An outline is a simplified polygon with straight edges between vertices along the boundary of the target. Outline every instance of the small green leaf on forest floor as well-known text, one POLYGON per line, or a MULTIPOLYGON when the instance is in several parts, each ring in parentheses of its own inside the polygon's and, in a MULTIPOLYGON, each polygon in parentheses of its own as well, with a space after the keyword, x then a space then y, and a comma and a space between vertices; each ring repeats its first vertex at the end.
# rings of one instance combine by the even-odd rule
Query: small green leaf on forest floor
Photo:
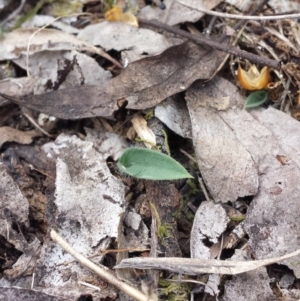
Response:
POLYGON ((122 155, 119 159, 117 164, 119 171, 134 177, 142 179, 155 180, 173 180, 187 178, 193 178, 182 165, 169 156, 166 155, 157 151, 152 150, 143 148, 128 148, 122 155))
POLYGON ((268 92, 264 90, 260 90, 252 93, 247 97, 244 108, 252 108, 257 107, 264 103, 267 100, 268 96, 268 92))

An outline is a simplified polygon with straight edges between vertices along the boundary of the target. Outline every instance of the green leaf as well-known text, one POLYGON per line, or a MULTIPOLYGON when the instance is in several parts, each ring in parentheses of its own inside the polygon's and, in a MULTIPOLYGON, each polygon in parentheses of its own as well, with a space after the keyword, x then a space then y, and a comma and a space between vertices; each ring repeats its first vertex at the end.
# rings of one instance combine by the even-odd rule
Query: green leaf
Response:
POLYGON ((264 90, 260 90, 252 93, 247 97, 244 108, 252 108, 257 107, 264 103, 267 100, 268 96, 268 92, 264 90))
POLYGON ((119 159, 117 165, 118 169, 122 172, 134 177, 142 179, 155 180, 173 180, 185 178, 193 178, 186 170, 183 166, 169 156, 166 155, 157 151, 151 150, 144 148, 128 148, 122 155, 119 159))

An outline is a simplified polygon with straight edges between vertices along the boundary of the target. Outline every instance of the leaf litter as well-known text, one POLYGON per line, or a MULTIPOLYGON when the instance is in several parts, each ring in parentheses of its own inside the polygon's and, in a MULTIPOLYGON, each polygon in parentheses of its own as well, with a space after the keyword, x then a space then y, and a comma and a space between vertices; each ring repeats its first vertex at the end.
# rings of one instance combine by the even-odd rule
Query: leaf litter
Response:
MULTIPOLYGON (((48 205, 43 209, 44 231, 39 238, 45 237, 46 230, 54 227, 72 245, 86 257, 98 255, 93 260, 100 264, 104 258, 100 251, 109 248, 125 248, 118 256, 115 263, 119 263, 117 275, 135 287, 140 282, 130 269, 119 270, 121 267, 148 268, 152 267, 187 274, 217 273, 206 278, 206 288, 197 290, 202 294, 218 295, 223 284, 222 300, 258 300, 276 300, 276 287, 269 285, 271 275, 264 266, 279 262, 289 268, 296 278, 288 283, 293 286, 299 277, 298 253, 299 238, 297 201, 299 172, 298 168, 299 130, 298 121, 272 107, 277 107, 275 99, 281 97, 282 90, 271 90, 267 108, 244 111, 245 93, 227 80, 224 73, 207 82, 225 57, 225 53, 187 42, 182 43, 180 38, 120 23, 109 23, 105 21, 80 29, 77 37, 55 30, 43 30, 34 37, 29 52, 29 70, 32 78, 5 79, 0 82, 0 90, 4 98, 34 111, 32 117, 39 119, 38 111, 58 119, 49 130, 58 135, 54 143, 41 137, 36 139, 48 156, 45 170, 47 177, 44 182, 48 205), (114 163, 128 146, 141 146, 137 140, 129 143, 122 138, 131 126, 129 120, 136 121, 136 116, 141 116, 144 130, 155 135, 157 147, 172 151, 172 155, 187 164, 187 160, 177 154, 175 141, 182 141, 173 132, 186 138, 181 144, 189 155, 190 171, 195 174, 195 160, 208 191, 205 195, 199 194, 198 183, 192 182, 171 185, 153 182, 136 182, 131 178, 120 177, 114 168, 114 163), (129 256, 127 248, 140 247, 144 250, 150 245, 152 251, 140 251, 145 258, 123 259, 129 256), (100 46, 107 51, 117 51, 125 68, 94 46, 100 46), (196 206, 195 216, 189 219, 186 206, 183 219, 179 204, 187 201, 190 209, 196 206), (133 206, 137 197, 145 192, 143 206, 142 212, 133 206), (168 128, 161 126, 159 132, 165 132, 160 140, 154 126, 160 123, 159 118, 168 128), (99 54, 113 62, 108 69, 95 54, 99 54), (180 242, 187 237, 192 240, 187 252, 180 242), (70 131, 61 119, 72 120, 76 126, 70 131), (155 117, 149 123, 147 110, 155 107, 155 117), (230 279, 217 274, 239 274, 230 279), (225 255, 228 250, 236 254, 231 257, 225 255), (245 216, 245 221, 237 220, 237 216, 245 216), (166 258, 154 258, 163 252, 166 258), (63 123, 62 130, 55 127, 63 123), (180 202, 179 190, 183 197, 180 202)), ((49 293, 74 299, 89 293, 96 300, 117 297, 118 292, 89 271, 80 266, 47 236, 41 248, 41 242, 34 234, 27 240, 15 229, 14 220, 26 234, 30 217, 28 209, 20 221, 20 211, 11 207, 18 202, 13 198, 9 207, 2 197, 0 209, 3 217, 2 238, 13 245, 2 251, 15 256, 4 264, 4 277, 0 281, 4 293, 17 277, 21 277, 20 286, 30 288, 31 284, 42 293, 49 293), (26 271, 35 267, 34 282, 26 271), (82 283, 93 284, 102 288, 85 287, 82 283)), ((166 11, 161 10, 159 4, 143 8, 139 16, 157 19, 171 25, 187 22, 196 22, 205 14, 199 11, 203 5, 211 9, 219 3, 182 0, 171 3, 165 0, 166 11)), ((28 41, 34 30, 23 29, 4 34, 0 55, 2 61, 11 60, 21 69, 27 69, 26 56, 28 41)), ((14 182, 33 171, 19 166, 32 158, 7 141, 2 147, 9 152, 9 159, 4 167, 5 179, 12 173, 14 182)), ((146 286, 147 293, 139 297, 156 301, 159 274, 154 272, 146 286)), ((287 98, 281 98, 281 109, 297 116, 297 103, 292 110, 287 99, 295 99, 296 92, 283 94, 287 98)), ((268 31, 273 40, 275 52, 289 54, 277 40, 283 40, 277 28, 268 31)), ((15 142, 24 143, 26 129, 32 129, 25 121, 18 121, 20 138, 15 142)), ((288 43, 291 52, 295 47, 297 30, 293 30, 288 43)), ((297 289, 283 289, 282 283, 282 296, 297 296, 297 289)), ((249 23, 245 30, 256 36, 255 23, 249 23)), ((296 72, 288 72, 296 84, 291 83, 293 92, 298 84, 296 72)), ((17 124, 8 117, 4 129, 9 123, 14 131, 17 124)), ((8 192, 13 196, 19 191, 16 185, 8 192)), ((235 59, 241 65, 247 64, 239 58, 235 59)), ((7 101, 2 101, 2 107, 7 106, 7 101)), ((284 21, 282 26, 292 28, 284 21)), ((34 205, 29 204, 31 213, 34 205)), ((188 289, 187 295, 194 293, 188 289)))

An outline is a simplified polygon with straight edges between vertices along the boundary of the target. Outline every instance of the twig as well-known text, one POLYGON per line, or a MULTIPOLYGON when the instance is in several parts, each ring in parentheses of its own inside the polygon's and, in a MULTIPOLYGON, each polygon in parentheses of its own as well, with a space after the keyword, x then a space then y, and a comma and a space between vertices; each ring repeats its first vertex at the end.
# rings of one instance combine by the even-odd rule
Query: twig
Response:
POLYGON ((45 135, 51 138, 53 138, 56 136, 50 134, 38 125, 34 119, 31 115, 30 113, 29 115, 29 110, 27 110, 23 109, 22 112, 25 117, 29 120, 32 125, 45 135))
MULTIPOLYGON (((197 8, 193 7, 194 10, 210 15, 220 17, 233 19, 246 20, 257 20, 264 21, 273 20, 290 19, 300 18, 300 13, 292 14, 278 15, 258 16, 252 16, 238 15, 225 13, 217 12, 203 8, 197 8)), ((192 8, 179 0, 176 1, 180 3, 180 4, 189 8, 192 8)))
POLYGON ((0 21, 0 26, 2 26, 7 22, 12 19, 19 14, 23 7, 26 1, 27 0, 21 0, 21 2, 18 8, 14 11, 1 22, 0 21))
MULTIPOLYGON (((215 77, 217 73, 221 70, 227 61, 230 56, 230 54, 227 54, 220 65, 210 78, 209 80, 210 80, 215 77)), ((232 44, 232 46, 235 46, 237 43, 239 39, 243 32, 246 25, 245 23, 242 28, 239 31, 234 40, 232 44)))
POLYGON ((208 193, 204 184, 202 178, 198 177, 198 180, 203 193, 204 193, 204 194, 206 201, 211 201, 209 197, 208 193))
POLYGON ((218 260, 220 260, 221 255, 223 247, 224 240, 224 236, 222 233, 221 237, 221 241, 219 253, 217 257, 218 260))
POLYGON ((280 65, 277 61, 264 57, 259 56, 239 49, 235 47, 228 45, 219 43, 208 39, 201 36, 197 36, 189 33, 180 29, 176 28, 160 22, 156 20, 148 20, 139 18, 139 24, 161 29, 174 34, 188 39, 195 43, 203 46, 204 45, 211 47, 214 49, 228 53, 236 56, 241 57, 259 65, 268 66, 274 69, 280 69, 280 65))
POLYGON ((197 160, 194 158, 192 156, 182 149, 180 149, 180 153, 181 152, 186 156, 192 161, 198 164, 197 160))
POLYGON ((149 300, 147 296, 135 288, 130 286, 127 284, 119 280, 112 275, 108 272, 102 269, 79 253, 74 249, 56 232, 52 229, 50 232, 50 237, 66 251, 79 261, 82 265, 88 268, 104 279, 106 281, 133 298, 140 301, 147 301, 149 300))

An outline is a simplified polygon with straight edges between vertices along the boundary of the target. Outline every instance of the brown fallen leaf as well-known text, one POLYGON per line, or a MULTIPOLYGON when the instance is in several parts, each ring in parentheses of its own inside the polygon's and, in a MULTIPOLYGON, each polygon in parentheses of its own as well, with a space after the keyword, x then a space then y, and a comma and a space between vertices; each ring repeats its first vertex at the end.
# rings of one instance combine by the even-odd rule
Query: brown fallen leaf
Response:
POLYGON ((34 130, 28 131, 21 131, 10 127, 4 126, 5 127, 0 127, 0 149, 4 143, 7 142, 11 142, 13 141, 22 144, 30 144, 32 141, 34 137, 40 136, 40 134, 34 130))
MULTIPOLYGON (((206 48, 190 43, 183 43, 183 44, 171 47, 160 55, 140 60, 132 63, 127 68, 123 69, 120 75, 104 83, 94 86, 83 86, 67 89, 55 91, 49 93, 27 97, 19 99, 10 98, 10 100, 20 105, 42 112, 46 114, 64 119, 74 119, 99 116, 111 116, 117 108, 117 101, 124 98, 128 101, 127 108, 141 110, 153 107, 171 95, 184 91, 197 79, 205 79, 209 78, 217 68, 224 57, 224 53, 206 48)), ((0 93, 0 95, 9 98, 9 96, 0 93)))
POLYGON ((259 136, 263 134, 263 128, 253 120, 253 118, 247 111, 243 110, 244 99, 238 92, 237 88, 229 82, 219 77, 204 85, 197 83, 190 88, 186 93, 187 106, 189 110, 192 126, 193 141, 200 170, 204 180, 214 200, 218 202, 225 202, 230 201, 234 202, 237 198, 256 194, 258 189, 258 171, 255 159, 260 156, 262 147, 259 142, 259 136), (251 152, 249 149, 251 145, 251 152))

